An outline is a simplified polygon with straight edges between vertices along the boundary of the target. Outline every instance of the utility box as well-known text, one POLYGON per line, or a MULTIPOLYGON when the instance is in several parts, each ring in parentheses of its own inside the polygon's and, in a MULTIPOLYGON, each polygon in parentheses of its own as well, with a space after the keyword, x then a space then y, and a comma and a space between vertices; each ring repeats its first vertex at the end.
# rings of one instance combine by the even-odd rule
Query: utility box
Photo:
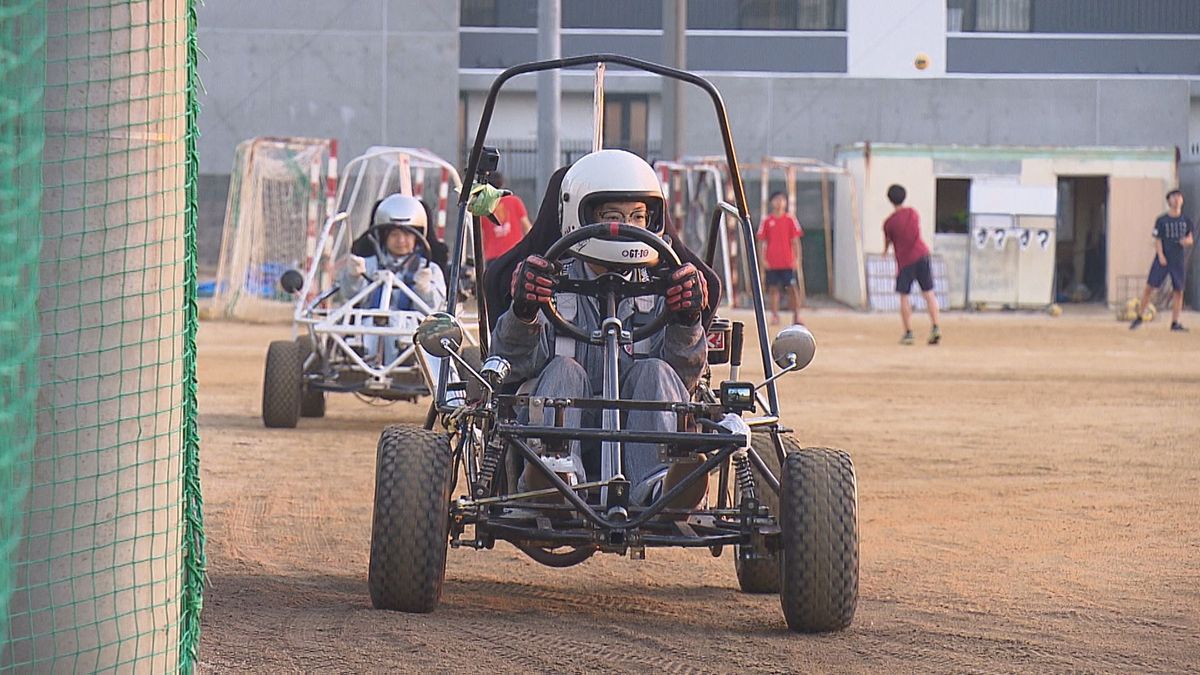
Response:
POLYGON ((967 248, 965 298, 968 307, 997 306, 1009 308, 1032 308, 1043 307, 1053 302, 1056 247, 1057 190, 1054 186, 1026 185, 1004 180, 977 180, 972 183, 970 193, 970 243, 967 248))

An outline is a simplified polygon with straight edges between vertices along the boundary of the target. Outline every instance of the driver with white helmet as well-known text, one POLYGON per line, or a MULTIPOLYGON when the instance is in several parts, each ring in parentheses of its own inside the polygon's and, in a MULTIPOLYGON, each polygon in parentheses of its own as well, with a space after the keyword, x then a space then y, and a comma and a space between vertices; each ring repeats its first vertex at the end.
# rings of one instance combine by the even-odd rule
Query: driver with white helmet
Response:
MULTIPOLYGON (((604 348, 559 334, 540 311, 553 300, 561 317, 589 334, 600 329, 602 314, 596 298, 556 292, 558 274, 574 280, 591 279, 613 270, 634 281, 647 279, 645 269, 629 268, 629 251, 647 245, 586 238, 571 248, 561 268, 534 254, 518 263, 512 276, 512 306, 499 317, 493 332, 493 351, 511 362, 513 379, 538 378, 531 395, 567 399, 602 395, 604 348)), ((670 316, 665 328, 631 345, 623 345, 619 354, 620 399, 687 402, 706 363, 706 343, 701 318, 709 297, 705 278, 695 266, 687 262, 672 273, 665 297, 650 295, 621 300, 617 313, 626 331, 648 324, 665 312, 670 316)), ((563 177, 558 203, 562 236, 586 225, 604 222, 627 223, 664 237, 664 199, 657 175, 643 159, 623 150, 607 149, 588 154, 572 165, 563 177)), ((631 499, 636 503, 648 503, 667 470, 659 458, 656 444, 626 442, 624 476, 633 485, 631 499)), ((624 430, 671 431, 677 426, 674 413, 630 410, 624 414, 624 430)), ((581 482, 598 475, 598 459, 590 449, 585 457, 576 441, 571 450, 576 476, 581 482)), ((564 423, 569 427, 599 427, 599 412, 569 408, 564 423)), ((546 408, 544 424, 552 424, 552 409, 546 408)), ((680 476, 694 465, 677 465, 680 476)), ((525 478, 533 478, 537 472, 525 471, 525 478)), ((701 493, 687 497, 698 503, 701 493)))
MULTIPOLYGON (((444 307, 446 298, 445 277, 440 267, 429 259, 431 255, 427 238, 427 213, 422 203, 414 197, 396 193, 385 198, 377 204, 372 220, 372 227, 354 243, 348 269, 341 279, 342 294, 348 297, 355 295, 381 268, 390 270, 434 311, 444 307)), ((391 295, 391 310, 407 310, 416 309, 411 298, 397 289, 391 295)), ((378 309, 381 302, 380 288, 364 304, 378 309)))

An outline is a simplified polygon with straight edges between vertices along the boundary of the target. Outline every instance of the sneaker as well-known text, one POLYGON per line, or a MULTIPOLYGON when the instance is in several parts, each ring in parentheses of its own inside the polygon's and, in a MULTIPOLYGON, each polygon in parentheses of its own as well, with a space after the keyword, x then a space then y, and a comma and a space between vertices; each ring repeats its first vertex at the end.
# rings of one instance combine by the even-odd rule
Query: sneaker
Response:
POLYGON ((936 345, 940 343, 941 335, 940 330, 938 326, 934 325, 931 330, 928 340, 928 345, 936 345))
POLYGON ((1171 324, 1170 329, 1171 331, 1184 332, 1189 332, 1187 328, 1182 325, 1181 323, 1176 321, 1171 324))
POLYGON ((1143 322, 1143 318, 1139 315, 1130 323, 1129 329, 1132 330, 1138 328, 1143 322))
POLYGON ((914 337, 911 330, 905 332, 902 337, 900 341, 900 345, 912 345, 914 342, 914 337))

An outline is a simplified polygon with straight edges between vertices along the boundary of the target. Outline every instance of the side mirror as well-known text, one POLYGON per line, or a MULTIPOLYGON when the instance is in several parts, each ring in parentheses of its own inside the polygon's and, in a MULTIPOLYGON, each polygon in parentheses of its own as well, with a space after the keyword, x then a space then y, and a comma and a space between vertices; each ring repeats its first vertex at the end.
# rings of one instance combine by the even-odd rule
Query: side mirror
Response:
POLYGON ((281 275, 280 284, 283 290, 289 294, 293 294, 299 292, 303 288, 304 278, 300 272, 294 269, 289 269, 281 275))
POLYGON ((463 329, 454 317, 444 312, 438 312, 429 315, 421 322, 414 334, 414 342, 431 355, 442 358, 449 357, 451 352, 457 354, 463 339, 463 329))
POLYGON ((776 337, 771 346, 772 357, 776 364, 783 368, 791 366, 790 370, 801 370, 810 364, 815 355, 816 346, 814 337, 808 329, 801 325, 794 325, 782 330, 776 337))

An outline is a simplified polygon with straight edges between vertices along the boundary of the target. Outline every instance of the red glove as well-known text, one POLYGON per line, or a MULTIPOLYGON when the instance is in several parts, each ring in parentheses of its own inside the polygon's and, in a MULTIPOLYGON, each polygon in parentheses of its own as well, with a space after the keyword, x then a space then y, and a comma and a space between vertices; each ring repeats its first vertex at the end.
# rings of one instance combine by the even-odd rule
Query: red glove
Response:
POLYGON ((520 262, 514 271, 511 288, 512 302, 512 311, 519 318, 528 322, 536 318, 538 310, 544 305, 548 305, 553 298, 557 285, 558 266, 550 263, 540 256, 531 255, 520 262))
POLYGON ((671 274, 666 297, 667 308, 673 315, 676 323, 687 325, 695 324, 700 318, 702 310, 707 306, 708 300, 707 284, 703 275, 692 263, 686 263, 671 274))

